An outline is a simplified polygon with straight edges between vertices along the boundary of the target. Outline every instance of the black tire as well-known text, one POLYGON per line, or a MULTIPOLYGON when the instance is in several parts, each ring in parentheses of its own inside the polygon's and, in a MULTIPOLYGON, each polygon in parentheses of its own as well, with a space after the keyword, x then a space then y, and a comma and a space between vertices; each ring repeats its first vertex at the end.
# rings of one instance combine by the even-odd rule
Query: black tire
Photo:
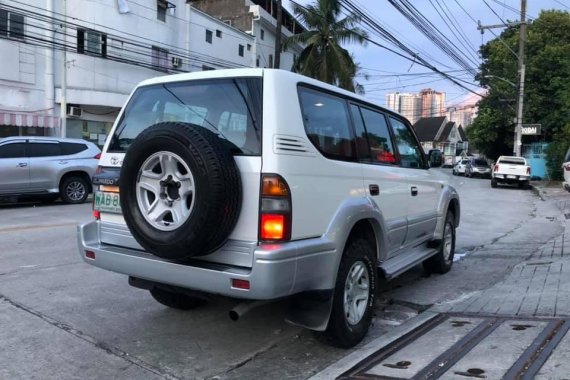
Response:
POLYGON ((492 178, 491 181, 491 186, 492 188, 496 188, 498 184, 496 180, 492 178))
POLYGON ((204 305, 207 301, 204 299, 190 296, 185 294, 173 292, 154 287, 150 292, 151 296, 157 301, 163 305, 174 309, 183 310, 191 310, 204 305))
POLYGON ((520 188, 524 190, 527 190, 529 188, 529 184, 528 181, 523 181, 518 183, 519 187, 520 188))
POLYGON ((61 182, 60 187, 60 196, 63 202, 69 204, 77 204, 84 203, 87 199, 89 194, 90 186, 87 180, 81 177, 76 176, 66 178, 61 182))
POLYGON ((376 257, 375 250, 367 240, 363 239, 356 239, 348 243, 344 251, 338 271, 334 293, 333 305, 327 328, 324 332, 317 333, 321 339, 334 346, 344 348, 350 348, 362 341, 370 326, 373 315, 373 309, 377 280, 377 276, 376 257), (351 270, 356 263, 364 264, 366 269, 368 278, 369 290, 364 313, 360 320, 356 324, 351 324, 348 320, 344 310, 344 301, 347 278, 351 270))
MULTIPOLYGON (((240 212, 242 200, 242 190, 239 170, 226 142, 210 131, 202 127, 186 123, 170 122, 163 122, 150 127, 141 133, 134 141, 125 156, 121 171, 120 187, 122 211, 126 222, 134 238, 150 253, 163 258, 181 260, 210 253, 224 244, 235 226, 240 212), (160 152, 176 155, 181 161, 177 162, 188 166, 193 182, 193 189, 186 202, 193 203, 185 220, 181 220, 180 225, 164 231, 149 223, 138 204, 136 191, 141 167, 149 157, 160 152)), ((161 180, 160 187, 162 196, 166 191, 161 180)))
POLYGON ((444 228, 444 234, 439 246, 439 250, 438 253, 424 261, 423 264, 424 270, 429 274, 433 273, 442 274, 446 273, 452 268, 455 249, 455 238, 456 240, 455 226, 453 213, 448 211, 445 221, 444 228), (446 237, 448 230, 450 233, 450 242, 447 241, 446 237), (449 247, 450 252, 448 255, 446 251, 449 247), (450 246, 446 246, 448 242, 450 246))

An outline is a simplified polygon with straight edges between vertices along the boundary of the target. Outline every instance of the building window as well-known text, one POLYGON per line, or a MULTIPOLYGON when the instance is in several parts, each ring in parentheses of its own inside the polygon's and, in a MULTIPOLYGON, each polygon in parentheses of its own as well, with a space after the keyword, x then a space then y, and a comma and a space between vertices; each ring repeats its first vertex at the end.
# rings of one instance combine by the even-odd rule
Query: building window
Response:
POLYGON ((269 68, 273 68, 273 56, 274 55, 270 54, 268 60, 268 66, 269 68))
POLYGON ((251 44, 247 44, 247 51, 251 51, 252 45, 251 44))
POLYGON ((19 39, 24 39, 24 16, 17 13, 7 11, 7 10, 0 9, 0 36, 9 37, 19 39))
POLYGON ((80 54, 88 54, 106 57, 107 53, 107 38, 106 34, 92 30, 78 29, 77 34, 77 52, 80 54))
POLYGON ((157 19, 164 22, 166 21, 166 11, 168 7, 168 5, 167 1, 161 0, 157 0, 157 19))
POLYGON ((206 65, 202 65, 202 69, 203 71, 207 71, 216 70, 214 69, 216 68, 212 67, 206 65))
POLYGON ((263 40, 264 40, 264 35, 265 33, 263 29, 261 29, 260 35, 260 39, 263 40))
POLYGON ((239 44, 238 47, 238 55, 241 57, 245 56, 244 55, 244 45, 239 44))
POLYGON ((206 30, 205 38, 206 42, 211 44, 212 42, 213 32, 210 30, 206 30))
POLYGON ((222 38, 222 31, 220 30, 216 30, 216 37, 218 38, 222 38))
POLYGON ((261 57, 257 56, 256 61, 256 67, 260 67, 260 58, 261 57))
POLYGON ((152 65, 153 69, 161 71, 167 71, 169 62, 168 59, 168 50, 159 47, 153 46, 152 47, 152 65))

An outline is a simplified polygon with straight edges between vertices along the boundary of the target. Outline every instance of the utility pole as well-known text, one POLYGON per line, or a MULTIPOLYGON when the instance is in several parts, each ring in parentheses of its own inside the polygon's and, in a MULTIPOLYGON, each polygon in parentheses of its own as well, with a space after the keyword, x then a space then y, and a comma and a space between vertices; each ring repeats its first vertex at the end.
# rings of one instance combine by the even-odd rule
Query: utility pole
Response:
MULTIPOLYGON (((519 32, 519 48, 517 56, 518 62, 518 77, 519 81, 518 86, 518 93, 516 111, 515 128, 513 154, 515 156, 521 156, 522 135, 524 92, 525 68, 524 56, 526 35, 526 0, 521 0, 520 22, 518 24, 520 27, 519 32)), ((507 27, 517 25, 517 23, 513 23, 483 26, 479 23, 478 29, 483 33, 485 29, 489 29, 507 27)))
POLYGON ((524 93, 525 68, 524 57, 526 34, 526 0, 521 0, 521 17, 520 26, 519 45, 518 58, 519 90, 519 94, 517 102, 517 122, 515 132, 514 151, 514 155, 518 157, 521 155, 521 151, 522 139, 521 135, 522 131, 523 111, 524 93))
POLYGON ((280 68, 281 43, 282 15, 282 0, 277 0, 277 9, 276 13, 277 13, 276 19, 277 23, 276 28, 275 53, 274 68, 280 68))
POLYGON ((63 13, 63 20, 62 29, 64 45, 63 51, 62 53, 63 57, 61 69, 62 69, 61 91, 60 108, 60 133, 62 138, 66 137, 66 119, 67 103, 66 99, 67 75, 67 63, 66 44, 67 40, 66 35, 66 25, 67 19, 66 4, 66 0, 62 0, 63 8, 62 15, 63 13))

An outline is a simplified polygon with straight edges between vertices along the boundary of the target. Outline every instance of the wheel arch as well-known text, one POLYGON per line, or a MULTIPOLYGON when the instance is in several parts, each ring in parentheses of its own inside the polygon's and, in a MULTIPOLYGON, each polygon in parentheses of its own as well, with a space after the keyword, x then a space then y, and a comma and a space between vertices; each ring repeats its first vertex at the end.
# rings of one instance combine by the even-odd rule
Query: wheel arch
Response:
POLYGON ((91 179, 88 173, 84 171, 80 170, 74 170, 66 172, 62 175, 58 183, 58 189, 63 184, 66 179, 73 177, 79 177, 83 179, 87 182, 88 187, 88 191, 90 194, 93 190, 93 187, 91 181, 91 179))

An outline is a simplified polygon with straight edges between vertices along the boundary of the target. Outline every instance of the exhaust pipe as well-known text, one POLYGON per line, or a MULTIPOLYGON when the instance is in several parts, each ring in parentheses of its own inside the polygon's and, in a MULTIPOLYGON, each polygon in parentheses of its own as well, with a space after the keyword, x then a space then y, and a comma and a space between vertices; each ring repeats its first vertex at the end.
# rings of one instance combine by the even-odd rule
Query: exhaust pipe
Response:
POLYGON ((229 312, 229 316, 232 321, 237 321, 244 315, 253 309, 266 304, 269 301, 245 301, 240 303, 233 308, 229 312))

